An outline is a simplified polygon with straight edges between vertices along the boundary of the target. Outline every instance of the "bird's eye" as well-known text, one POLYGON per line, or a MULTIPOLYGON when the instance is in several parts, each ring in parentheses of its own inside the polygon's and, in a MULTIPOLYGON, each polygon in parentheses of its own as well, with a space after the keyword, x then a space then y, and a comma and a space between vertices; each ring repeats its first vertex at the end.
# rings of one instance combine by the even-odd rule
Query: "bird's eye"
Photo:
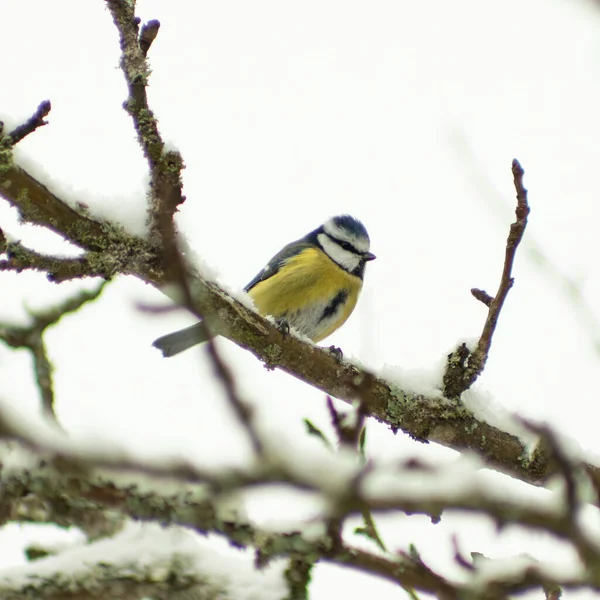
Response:
POLYGON ((340 244, 342 248, 348 251, 353 251, 353 249, 352 245, 347 242, 343 241, 339 243, 340 244))

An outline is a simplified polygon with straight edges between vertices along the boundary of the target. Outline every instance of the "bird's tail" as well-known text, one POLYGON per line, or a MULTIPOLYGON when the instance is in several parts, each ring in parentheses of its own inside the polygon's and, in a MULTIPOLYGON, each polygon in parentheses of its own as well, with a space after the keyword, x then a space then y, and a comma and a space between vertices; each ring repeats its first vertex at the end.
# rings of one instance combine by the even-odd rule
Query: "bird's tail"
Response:
POLYGON ((202 323, 197 323, 191 326, 160 337, 153 342, 153 346, 159 349, 165 357, 169 357, 173 356, 207 340, 202 323))

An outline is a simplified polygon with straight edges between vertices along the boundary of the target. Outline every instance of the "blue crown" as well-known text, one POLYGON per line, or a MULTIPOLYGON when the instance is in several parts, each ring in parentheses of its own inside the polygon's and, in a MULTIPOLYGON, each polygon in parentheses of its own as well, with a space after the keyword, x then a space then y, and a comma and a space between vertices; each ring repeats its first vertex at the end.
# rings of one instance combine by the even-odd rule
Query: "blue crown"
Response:
POLYGON ((331 222, 341 229, 344 229, 351 233, 358 238, 363 237, 370 241, 369 235, 363 223, 349 214, 332 217, 331 222))

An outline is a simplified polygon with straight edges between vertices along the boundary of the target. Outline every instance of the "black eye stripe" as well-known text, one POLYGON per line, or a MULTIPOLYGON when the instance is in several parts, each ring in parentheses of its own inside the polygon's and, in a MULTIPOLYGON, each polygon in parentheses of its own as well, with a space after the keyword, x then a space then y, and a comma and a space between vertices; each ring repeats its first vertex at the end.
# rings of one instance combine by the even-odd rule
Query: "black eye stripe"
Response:
POLYGON ((362 254, 350 243, 346 241, 342 240, 340 240, 328 234, 326 234, 333 242, 337 244, 344 249, 358 255, 362 254))

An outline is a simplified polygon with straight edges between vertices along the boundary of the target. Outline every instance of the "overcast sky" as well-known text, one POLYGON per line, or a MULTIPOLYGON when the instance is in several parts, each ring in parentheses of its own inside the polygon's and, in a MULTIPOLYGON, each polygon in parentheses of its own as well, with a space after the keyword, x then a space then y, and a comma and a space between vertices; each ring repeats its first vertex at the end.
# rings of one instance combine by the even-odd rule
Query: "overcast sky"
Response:
MULTIPOLYGON (((364 290, 356 311, 344 328, 327 340, 375 370, 396 371, 401 382, 421 377, 416 371, 435 367, 459 341, 478 338, 486 309, 469 295, 473 286, 494 293, 502 267, 505 240, 514 212, 511 159, 521 160, 533 212, 515 267, 515 282, 500 320, 488 365, 476 388, 497 406, 549 422, 591 452, 600 453, 596 414, 599 355, 592 341, 600 334, 574 305, 559 277, 567 277, 594 312, 600 295, 599 257, 600 11, 592 2, 569 0, 454 0, 355 2, 342 0, 191 2, 138 1, 140 18, 161 20, 160 34, 151 49, 150 101, 165 139, 183 153, 186 200, 177 222, 197 253, 227 287, 240 290, 282 245, 307 233, 333 214, 347 212, 365 221, 377 260, 368 264, 364 290)), ((129 118, 120 107, 127 93, 120 69, 117 34, 103 2, 22 0, 0 4, 2 71, 0 117, 10 125, 29 116, 43 98, 52 100, 51 124, 20 143, 18 159, 66 197, 85 201, 95 215, 112 217, 138 233, 144 229, 146 170, 129 118)), ((72 435, 120 438, 135 451, 157 453, 185 450, 202 462, 243 463, 246 446, 229 414, 201 349, 165 361, 150 345, 155 337, 193 321, 180 311, 158 316, 139 312, 138 303, 166 304, 163 295, 132 278, 120 278, 107 288, 101 300, 50 331, 47 338, 56 373, 57 412, 72 435)), ((314 443, 302 434, 303 416, 329 429, 323 394, 279 372, 268 372, 251 356, 225 341, 219 344, 260 415, 265 429, 298 452, 314 443)), ((553 559, 561 554, 541 537, 507 532, 499 543, 490 523, 454 517, 433 528, 416 519, 385 519, 392 548, 413 542, 433 566, 443 565, 451 555, 446 533, 459 530, 466 548, 493 556, 528 551, 553 559)), ((74 292, 81 284, 50 285, 39 275, 2 273, 0 319, 26 321, 25 307, 43 307, 74 292)), ((39 402, 27 354, 0 347, 0 397, 26 411, 36 411, 39 402)), ((0 200, 0 227, 42 251, 69 251, 55 236, 17 225, 15 213, 0 200)), ((373 423, 368 437, 371 454, 388 458, 424 450, 373 423)), ((365 588, 382 599, 396 597, 395 587, 354 574, 342 575, 358 596, 365 588)), ((312 597, 327 598, 340 575, 336 568, 318 567, 312 597)), ((453 453, 430 446, 424 451, 447 459, 453 453)), ((13 553, 0 564, 17 564, 21 559, 13 553)))

